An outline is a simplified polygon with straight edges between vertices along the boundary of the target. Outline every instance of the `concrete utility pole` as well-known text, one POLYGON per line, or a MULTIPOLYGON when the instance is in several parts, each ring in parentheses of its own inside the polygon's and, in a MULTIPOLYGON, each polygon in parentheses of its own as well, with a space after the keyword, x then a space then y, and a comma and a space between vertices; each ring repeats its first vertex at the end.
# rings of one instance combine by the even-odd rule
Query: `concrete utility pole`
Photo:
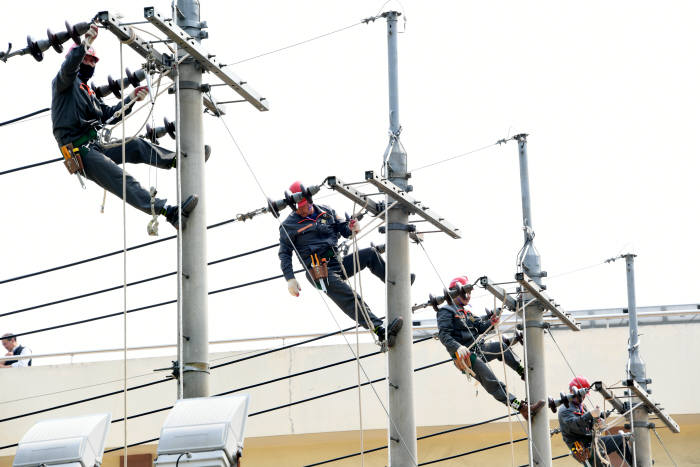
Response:
MULTIPOLYGON (((417 459, 417 449, 413 391, 412 322, 410 295, 409 232, 408 220, 409 211, 397 205, 387 212, 387 266, 386 273, 387 295, 387 322, 402 316, 404 322, 395 345, 388 353, 389 415, 389 467, 404 467, 415 464, 417 459)), ((400 144, 399 135, 401 129, 399 121, 397 36, 397 19, 400 14, 394 10, 383 14, 387 21, 390 126, 392 142, 390 152, 385 168, 387 179, 405 192, 408 188, 407 157, 400 144)), ((392 198, 387 196, 386 203, 392 202, 392 198)))
MULTIPOLYGON (((199 203, 188 219, 187 227, 182 236, 182 270, 183 278, 182 299, 183 321, 183 362, 179 362, 183 367, 183 397, 188 398, 209 396, 208 329, 208 320, 206 222, 205 171, 203 130, 202 67, 192 58, 188 58, 179 65, 178 75, 180 95, 180 110, 179 129, 181 157, 178 167, 181 171, 182 195, 183 200, 193 193, 199 195, 199 203)), ((203 35, 200 19, 200 2, 196 0, 178 0, 175 15, 177 25, 199 42, 203 35)), ((187 52, 180 47, 178 60, 187 52)))
MULTIPOLYGON (((625 254, 627 285, 629 321, 629 358, 627 372, 628 378, 636 381, 648 393, 647 387, 646 368, 641 356, 639 349, 638 327, 634 273, 634 254, 625 254)), ((633 411, 630 420, 632 425, 635 461, 638 467, 652 467, 652 459, 651 442, 649 428, 649 414, 646 406, 641 406, 633 411)), ((640 400, 636 397, 631 399, 633 405, 639 404, 640 400)))
MULTIPOLYGON (((543 306, 536 301, 524 309, 524 318, 526 330, 527 380, 529 384, 529 403, 547 399, 546 384, 545 359, 543 341, 544 331, 543 306)), ((521 184, 521 189, 525 250, 522 264, 524 271, 538 286, 542 287, 542 277, 546 276, 541 271, 539 255, 533 246, 533 237, 527 156, 527 134, 521 134, 514 137, 518 143, 521 184)), ((552 462, 549 420, 545 408, 531 422, 531 436, 533 449, 530 456, 535 466, 551 466, 552 462)), ((525 304, 534 298, 527 292, 522 296, 525 304)))

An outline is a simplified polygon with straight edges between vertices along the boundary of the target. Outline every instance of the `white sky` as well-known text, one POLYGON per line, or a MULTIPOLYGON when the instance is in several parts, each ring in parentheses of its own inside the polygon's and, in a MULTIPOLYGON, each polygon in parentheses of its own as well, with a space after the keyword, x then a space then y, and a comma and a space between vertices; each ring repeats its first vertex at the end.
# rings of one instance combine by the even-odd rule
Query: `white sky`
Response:
MULTIPOLYGON (((400 118, 410 167, 417 167, 478 148, 519 132, 530 133, 528 148, 534 229, 551 296, 568 309, 626 306, 625 267, 619 262, 557 277, 627 251, 636 253, 637 302, 639 306, 698 302, 698 172, 699 89, 697 2, 616 2, 475 2, 402 0, 384 8, 402 10, 407 18, 405 33, 399 36, 400 118)), ((378 170, 387 141, 388 122, 386 24, 382 19, 314 42, 237 65, 232 69, 272 103, 270 112, 260 113, 248 104, 228 104, 226 120, 270 198, 278 198, 295 178, 312 185, 333 174, 346 181, 361 181, 365 170, 378 170)), ((497 281, 512 280, 522 239, 517 146, 513 142, 413 173, 414 194, 462 229, 465 238, 453 241, 441 233, 428 236, 425 247, 445 280, 465 273, 472 279, 485 274, 497 281)), ((103 190, 90 182, 85 192, 59 163, 0 177, 3 224, 0 234, 0 280, 119 249, 122 245, 122 202, 109 194, 105 214, 98 213, 103 190)), ((204 0, 201 11, 211 37, 203 43, 221 62, 232 62, 347 26, 379 12, 381 1, 300 1, 217 2, 204 0)), ((337 329, 319 295, 301 277, 302 297, 289 297, 283 279, 209 297, 210 340, 331 331, 337 329)), ((264 205, 264 199, 220 122, 205 115, 205 138, 214 148, 207 166, 207 219, 209 225, 264 205)), ((23 47, 26 34, 43 39, 45 29, 62 30, 64 18, 73 23, 90 19, 99 10, 124 13, 124 21, 142 20, 142 3, 118 1, 63 1, 55 3, 12 2, 4 5, 0 41, 23 47)), ((120 284, 123 259, 116 257, 0 286, 0 313, 120 284)), ((50 105, 50 82, 64 58, 50 49, 41 64, 24 55, 0 64, 0 122, 50 105)), ((18 332, 123 310, 121 290, 0 319, 0 332, 18 332)), ((47 114, 40 118, 0 128, 4 144, 0 171, 59 156, 47 114)), ((112 319, 24 337, 19 340, 39 353, 121 346, 122 318, 112 319)), ((277 222, 269 215, 209 231, 209 261, 277 242, 277 222)), ((276 249, 209 268, 209 290, 279 274, 276 249)), ((175 305, 129 314, 128 341, 131 346, 171 343, 175 340, 175 305)), ((127 255, 128 282, 175 270, 176 259, 174 240, 127 255)), ((119 41, 102 29, 95 45, 101 58, 94 78, 97 85, 119 75, 119 41)), ((128 289, 127 307, 132 308, 175 298, 175 281, 173 277, 128 289)), ((412 269, 418 274, 411 301, 420 302, 443 288, 421 250, 411 246, 412 269)), ((160 195, 175 199, 175 173, 133 166, 127 168, 145 187, 157 181, 160 195)), ((147 216, 127 206, 127 244, 132 245, 152 240, 146 233, 147 216)), ((384 292, 378 280, 363 274, 365 297, 377 315, 384 315, 384 292)), ((154 120, 174 119, 173 97, 165 95, 157 103, 154 120)), ((352 205, 337 194, 320 201, 351 213, 352 205)), ((142 59, 125 47, 125 67, 138 69, 142 59)), ((492 298, 475 293, 475 309, 492 305, 492 298)), ((235 99, 233 92, 220 87, 214 93, 219 100, 235 99)), ((141 112, 126 127, 133 134, 146 117, 141 112)), ((329 306, 343 327, 352 323, 333 304, 329 306)), ((153 6, 166 14, 171 3, 158 0, 153 6)), ((172 235, 174 229, 162 221, 160 235, 172 235)), ((376 231, 366 241, 383 242, 376 231)), ((174 148, 167 136, 160 143, 174 148)), ((417 317, 434 317, 427 310, 417 317)))

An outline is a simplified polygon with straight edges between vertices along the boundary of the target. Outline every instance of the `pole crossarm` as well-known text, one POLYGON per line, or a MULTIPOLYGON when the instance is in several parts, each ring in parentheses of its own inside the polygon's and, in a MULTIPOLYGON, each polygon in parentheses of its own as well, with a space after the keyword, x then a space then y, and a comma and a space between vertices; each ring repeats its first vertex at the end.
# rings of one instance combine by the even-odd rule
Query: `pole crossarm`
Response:
POLYGON ((516 274, 515 278, 523 288, 535 298, 546 309, 558 318, 573 331, 581 331, 581 326, 571 314, 561 310, 554 300, 549 298, 546 293, 537 286, 527 274, 521 272, 516 274))
POLYGON ((505 290, 501 287, 493 283, 488 277, 484 276, 485 277, 480 278, 480 285, 502 302, 506 308, 512 311, 516 311, 517 307, 517 303, 515 299, 507 294, 505 290))
POLYGON ((265 111, 269 110, 268 102, 266 98, 262 97, 243 80, 230 71, 223 69, 216 59, 214 55, 209 53, 191 36, 177 25, 165 18, 152 7, 146 7, 144 10, 144 16, 147 21, 152 24, 191 56, 206 70, 215 75, 240 95, 244 99, 250 103, 260 111, 265 111))
POLYGON ((411 214, 417 215, 433 225, 438 229, 455 239, 461 238, 460 229, 447 222, 444 217, 428 207, 423 205, 421 201, 416 200, 407 194, 407 192, 390 181, 376 176, 373 171, 365 171, 365 181, 366 181, 396 201, 411 214))
POLYGON ((605 384, 600 381, 597 381, 592 384, 593 389, 601 394, 605 400, 609 402, 618 413, 623 414, 627 411, 625 403, 615 396, 612 389, 608 388, 605 384))
MULTIPOLYGON (((103 26, 112 33, 122 42, 123 42, 144 58, 148 60, 152 59, 158 68, 162 71, 171 67, 174 63, 174 57, 169 54, 164 54, 155 49, 149 41, 145 40, 132 28, 122 23, 113 15, 106 11, 102 11, 96 16, 96 20, 103 26)), ((208 97, 204 95, 204 104, 207 109, 215 115, 223 115, 226 113, 216 103, 208 97)))
POLYGON ((368 196, 356 189, 346 184, 336 177, 330 175, 327 179, 328 187, 335 191, 336 191, 359 205, 365 207, 373 216, 377 216, 381 214, 381 218, 384 218, 383 212, 385 207, 383 203, 376 202, 368 196))
POLYGON ((643 403, 647 409, 655 414, 673 433, 680 433, 680 427, 664 409, 660 404, 652 400, 646 390, 640 386, 638 382, 631 378, 621 383, 630 389, 643 403))

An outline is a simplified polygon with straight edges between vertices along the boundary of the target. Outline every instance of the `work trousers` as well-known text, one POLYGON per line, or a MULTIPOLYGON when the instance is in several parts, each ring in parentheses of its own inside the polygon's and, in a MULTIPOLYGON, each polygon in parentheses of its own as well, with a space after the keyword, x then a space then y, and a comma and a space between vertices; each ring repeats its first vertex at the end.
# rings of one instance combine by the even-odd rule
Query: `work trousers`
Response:
MULTIPOLYGON (((355 296, 352 289, 345 281, 345 276, 338 260, 333 256, 328 263, 327 294, 333 301, 346 315, 355 321, 355 296)), ((358 249, 359 270, 369 267, 371 273, 385 282, 385 262, 379 253, 373 248, 358 249)), ((358 308, 358 324, 366 329, 373 330, 384 323, 372 313, 369 307, 358 293, 358 307, 362 304, 367 312, 371 322, 369 326, 363 315, 361 308, 358 308)), ((353 254, 348 254, 341 260, 348 277, 352 277, 357 272, 353 265, 353 254)), ((307 273, 307 280, 315 285, 315 283, 307 273)), ((310 268, 310 259, 305 262, 310 268)))
POLYGON ((502 362, 501 349, 503 349, 503 355, 506 365, 517 372, 521 366, 519 361, 510 348, 503 342, 489 342, 480 345, 480 351, 474 347, 471 351, 476 354, 472 367, 476 378, 484 389, 497 400, 505 405, 509 405, 516 397, 506 391, 506 386, 495 375, 486 362, 496 359, 502 362))
MULTIPOLYGON (((603 445, 607 454, 616 453, 627 462, 628 465, 633 467, 633 454, 630 447, 625 441, 623 436, 618 434, 619 435, 614 435, 602 436, 599 438, 603 445)), ((595 452, 593 446, 591 446, 591 456, 588 461, 591 467, 602 467, 608 465, 602 460, 602 456, 595 452)))
MULTIPOLYGON (((123 169, 117 165, 122 163, 122 150, 121 145, 109 148, 104 148, 98 144, 89 146, 89 152, 81 156, 87 178, 122 199, 122 185, 123 169)), ((144 163, 160 168, 168 169, 172 167, 175 153, 139 138, 135 138, 125 144, 125 159, 127 163, 144 163)), ((149 191, 145 189, 131 176, 126 173, 126 203, 147 214, 151 214, 150 195, 149 191)), ((166 199, 155 198, 155 213, 159 214, 166 204, 166 199)))

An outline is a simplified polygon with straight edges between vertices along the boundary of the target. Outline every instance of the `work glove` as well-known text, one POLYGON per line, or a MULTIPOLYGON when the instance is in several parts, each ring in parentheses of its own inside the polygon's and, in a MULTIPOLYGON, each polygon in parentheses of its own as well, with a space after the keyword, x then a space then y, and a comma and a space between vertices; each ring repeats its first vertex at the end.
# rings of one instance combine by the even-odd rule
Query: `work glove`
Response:
POLYGON ((490 321, 490 323, 494 326, 495 326, 499 323, 500 319, 499 315, 495 313, 491 316, 490 321))
POLYGON ((139 101, 143 100, 148 94, 148 87, 146 86, 141 86, 136 88, 129 94, 129 98, 132 100, 139 101))
POLYGON ((467 370, 469 366, 468 364, 470 356, 470 351, 463 345, 459 347, 455 353, 456 358, 455 363, 458 368, 463 371, 467 370))
POLYGON ((296 297, 298 297, 300 293, 300 287, 298 281, 294 278, 287 280, 288 286, 288 290, 290 294, 296 297))
POLYGON ((590 413, 594 419, 599 418, 601 414, 601 410, 600 407, 596 406, 595 408, 591 409, 590 413))
POLYGON ((85 42, 87 46, 87 47, 91 47, 96 38, 98 34, 98 26, 95 24, 91 24, 89 29, 88 30, 85 34, 85 42))
POLYGON ((359 233, 360 229, 360 227, 359 222, 355 219, 351 219, 348 224, 348 226, 350 230, 353 235, 359 233))

